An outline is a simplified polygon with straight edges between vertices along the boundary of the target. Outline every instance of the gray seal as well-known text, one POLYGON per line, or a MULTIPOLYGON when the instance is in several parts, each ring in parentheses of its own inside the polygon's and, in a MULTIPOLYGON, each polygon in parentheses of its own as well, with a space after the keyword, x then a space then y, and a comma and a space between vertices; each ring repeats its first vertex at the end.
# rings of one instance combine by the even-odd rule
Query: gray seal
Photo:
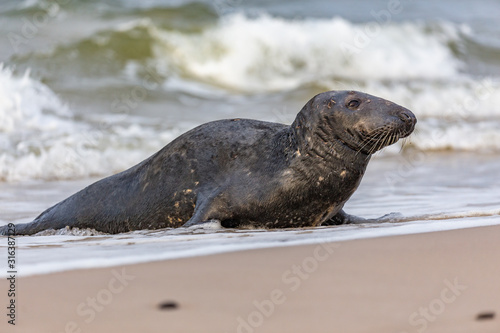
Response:
MULTIPOLYGON (((237 227, 245 225, 269 228, 290 228, 359 222, 364 220, 347 214, 341 209, 358 187, 373 153, 411 134, 416 124, 416 118, 410 110, 384 99, 355 91, 329 91, 317 95, 307 102, 291 125, 244 119, 219 120, 201 125, 178 137, 154 155, 129 169, 96 182, 43 212, 33 222, 16 225, 16 234, 32 234, 48 229, 58 229, 67 227, 91 228, 108 233, 119 233, 133 230, 186 227, 217 219, 225 227, 237 227)), ((4 227, 0 232, 5 234, 8 230, 4 227)))

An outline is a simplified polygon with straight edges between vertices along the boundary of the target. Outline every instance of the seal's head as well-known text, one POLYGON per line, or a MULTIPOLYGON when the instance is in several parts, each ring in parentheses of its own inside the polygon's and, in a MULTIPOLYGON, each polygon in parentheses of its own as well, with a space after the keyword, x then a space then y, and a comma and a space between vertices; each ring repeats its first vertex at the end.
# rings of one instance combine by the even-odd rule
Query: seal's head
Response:
POLYGON ((307 133, 316 133, 320 140, 324 142, 337 142, 354 151, 369 155, 410 135, 413 131, 417 120, 415 116, 410 110, 384 99, 364 93, 355 91, 330 91, 316 95, 306 104, 299 114, 293 126, 300 129, 306 137, 310 137, 307 133))

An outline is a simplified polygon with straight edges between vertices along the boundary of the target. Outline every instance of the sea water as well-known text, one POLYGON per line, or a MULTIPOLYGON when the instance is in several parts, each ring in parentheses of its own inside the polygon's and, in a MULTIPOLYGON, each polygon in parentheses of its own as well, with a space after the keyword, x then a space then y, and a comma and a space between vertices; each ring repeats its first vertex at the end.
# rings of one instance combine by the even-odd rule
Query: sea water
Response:
POLYGON ((123 170, 145 159, 186 130, 208 121, 236 117, 290 123, 303 105, 316 93, 337 89, 355 89, 386 98, 413 110, 419 120, 412 138, 387 148, 373 157, 361 186, 344 208, 349 213, 371 219, 392 212, 401 213, 404 222, 283 230, 225 230, 214 224, 200 228, 134 232, 117 235, 97 234, 87 230, 59 231, 47 236, 18 237, 20 274, 30 275, 68 269, 114 265, 263 247, 302 244, 500 224, 500 130, 500 28, 496 23, 500 4, 492 0, 476 1, 310 1, 214 1, 60 1, 29 0, 2 2, 1 11, 0 69, 0 224, 28 222, 47 208, 98 179, 123 170))

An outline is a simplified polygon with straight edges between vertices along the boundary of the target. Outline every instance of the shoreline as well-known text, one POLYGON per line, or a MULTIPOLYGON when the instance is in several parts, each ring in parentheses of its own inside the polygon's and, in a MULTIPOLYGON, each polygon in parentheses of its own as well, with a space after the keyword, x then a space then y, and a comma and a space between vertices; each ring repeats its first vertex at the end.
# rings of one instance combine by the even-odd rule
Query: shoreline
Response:
MULTIPOLYGON (((498 332, 500 325, 500 295, 498 255, 500 251, 500 225, 425 233, 295 246, 258 249, 113 267, 78 270, 35 276, 17 278, 17 303, 16 326, 8 325, 5 315, 0 327, 9 326, 9 332, 162 332, 166 330, 177 332, 325 332, 434 332, 498 332)), ((8 290, 8 281, 4 278, 0 283, 1 290, 8 290)), ((8 304, 7 293, 3 293, 2 304, 8 304)))
MULTIPOLYGON (((18 250, 21 254, 23 265, 18 272, 18 277, 28 277, 67 271, 98 268, 111 268, 120 266, 197 257, 258 249, 301 246, 332 242, 339 242, 397 236, 499 225, 498 210, 488 212, 483 211, 482 215, 477 212, 432 215, 436 219, 426 219, 426 215, 419 216, 414 222, 410 216, 406 222, 392 222, 359 224, 351 224, 340 226, 291 229, 225 229, 215 225, 206 225, 200 228, 184 229, 145 230, 115 235, 103 234, 91 236, 91 230, 53 231, 44 236, 26 237, 20 236, 15 238, 18 250)), ((7 251, 7 243, 1 247, 7 251)))

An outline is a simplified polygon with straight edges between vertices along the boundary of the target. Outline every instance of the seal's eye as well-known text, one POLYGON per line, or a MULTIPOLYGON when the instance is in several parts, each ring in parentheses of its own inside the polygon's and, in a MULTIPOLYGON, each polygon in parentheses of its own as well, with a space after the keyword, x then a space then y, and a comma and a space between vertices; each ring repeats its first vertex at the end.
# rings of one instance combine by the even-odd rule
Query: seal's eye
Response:
POLYGON ((353 99, 348 102, 346 106, 351 109, 357 109, 359 107, 360 103, 360 101, 355 99, 353 99))

